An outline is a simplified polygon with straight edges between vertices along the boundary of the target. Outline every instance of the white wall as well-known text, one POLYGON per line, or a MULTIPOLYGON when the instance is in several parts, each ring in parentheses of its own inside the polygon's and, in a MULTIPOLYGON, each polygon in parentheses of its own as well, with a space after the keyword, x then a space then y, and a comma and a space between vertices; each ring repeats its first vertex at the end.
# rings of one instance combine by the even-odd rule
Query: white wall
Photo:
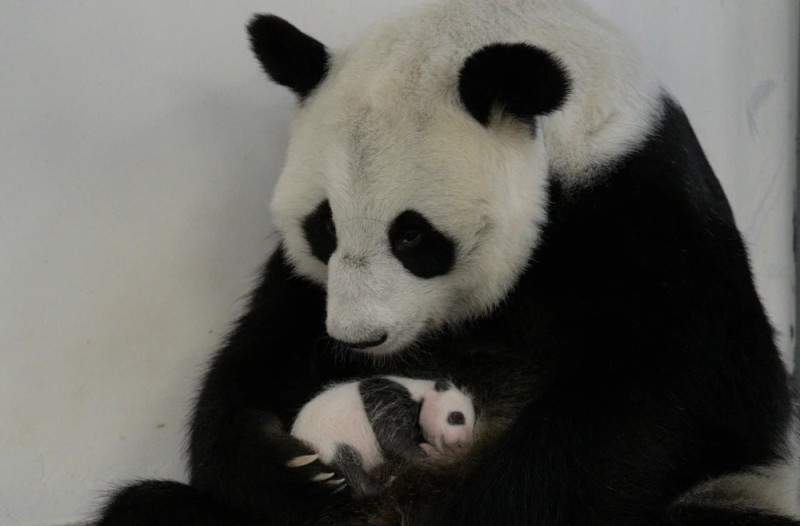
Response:
MULTIPOLYGON (((134 477, 184 477, 181 457, 184 420, 204 362, 240 309, 256 269, 274 241, 266 205, 283 157, 292 97, 266 81, 248 50, 243 25, 253 11, 273 11, 336 47, 400 3, 387 0, 144 1, 113 2, 78 0, 71 2, 4 2, 0 27, 0 418, 0 524, 27 526, 73 521, 85 517, 111 483, 134 477)), ((795 1, 597 0, 593 2, 638 41, 686 108, 725 187, 751 247, 759 284, 786 350, 788 328, 793 319, 790 205, 793 188, 799 3, 795 1)))

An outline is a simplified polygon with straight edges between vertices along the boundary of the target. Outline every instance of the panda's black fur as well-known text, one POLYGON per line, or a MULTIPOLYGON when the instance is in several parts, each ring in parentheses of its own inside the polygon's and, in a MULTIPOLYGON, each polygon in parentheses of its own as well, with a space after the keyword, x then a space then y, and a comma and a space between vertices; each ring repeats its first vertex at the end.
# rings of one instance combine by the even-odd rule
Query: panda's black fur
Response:
MULTIPOLYGON (((754 285, 745 249, 730 208, 683 111, 666 95, 660 96, 661 116, 635 151, 595 169, 603 173, 590 185, 566 185, 557 172, 549 175, 547 220, 526 268, 499 308, 452 331, 443 330, 415 343, 423 350, 395 360, 335 352, 326 336, 324 288, 296 274, 282 246, 269 258, 246 312, 209 368, 193 414, 189 449, 190 485, 149 480, 123 489, 108 502, 99 525, 378 524, 693 526, 791 526, 800 522, 764 509, 741 507, 731 500, 692 498, 698 485, 789 459, 794 412, 788 381, 754 285), (390 373, 431 379, 446 376, 468 388, 486 426, 486 438, 461 465, 416 465, 400 475, 385 496, 357 503, 310 479, 327 469, 318 463, 289 469, 288 460, 311 452, 287 434, 286 428, 302 405, 327 382, 390 373)), ((306 98, 314 72, 286 73, 292 59, 273 67, 274 54, 259 47, 258 32, 269 24, 261 17, 253 27, 254 46, 268 73, 306 98)), ((468 110, 485 125, 486 105, 464 74, 459 90, 475 98, 468 110)), ((505 90, 494 92, 492 104, 504 104, 505 90)), ((552 109, 546 101, 533 115, 552 109)), ((328 64, 312 53, 318 68, 328 64)))

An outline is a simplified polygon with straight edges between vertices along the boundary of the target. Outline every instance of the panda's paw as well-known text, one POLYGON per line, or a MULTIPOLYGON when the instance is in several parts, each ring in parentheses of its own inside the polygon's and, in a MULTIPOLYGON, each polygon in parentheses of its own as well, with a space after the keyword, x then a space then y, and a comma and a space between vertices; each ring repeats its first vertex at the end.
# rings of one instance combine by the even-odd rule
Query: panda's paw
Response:
POLYGON ((307 486, 310 492, 314 494, 338 494, 343 492, 348 486, 345 478, 334 469, 321 461, 318 454, 305 454, 292 457, 285 463, 285 467, 288 468, 291 477, 296 483, 307 486))
POLYGON ((446 437, 441 436, 434 437, 433 444, 425 442, 420 443, 419 446, 423 451, 427 457, 437 459, 445 459, 457 457, 463 454, 468 449, 468 444, 466 441, 458 440, 449 441, 446 437))
POLYGON ((435 447, 430 444, 426 442, 423 442, 418 445, 422 449, 426 456, 430 457, 434 457, 438 456, 438 451, 435 447))

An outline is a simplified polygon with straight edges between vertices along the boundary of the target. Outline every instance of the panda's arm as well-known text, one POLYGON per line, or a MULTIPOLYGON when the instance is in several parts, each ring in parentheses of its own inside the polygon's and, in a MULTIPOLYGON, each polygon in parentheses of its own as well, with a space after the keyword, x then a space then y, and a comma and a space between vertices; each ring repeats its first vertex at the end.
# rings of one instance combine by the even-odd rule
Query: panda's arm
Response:
MULTIPOLYGON (((653 340, 644 348, 637 332, 627 330, 626 320, 635 319, 631 311, 608 309, 591 317, 577 307, 565 307, 554 315, 549 332, 560 337, 537 341, 539 351, 550 357, 536 395, 503 436, 483 452, 460 485, 449 493, 447 502, 430 510, 434 515, 423 523, 471 525, 502 524, 549 526, 588 524, 605 525, 660 524, 662 511, 695 481, 713 472, 715 459, 730 454, 724 445, 708 449, 711 422, 733 422, 741 416, 721 417, 710 412, 723 407, 738 411, 733 405, 712 398, 714 377, 704 365, 707 357, 689 342, 678 348, 671 339, 653 340)), ((728 435, 719 431, 718 439, 728 435)))
POLYGON ((627 411, 610 411, 597 399, 559 398, 542 398, 527 408, 505 436, 488 451, 444 505, 431 510, 435 518, 428 518, 427 523, 469 525, 504 524, 552 526, 590 523, 599 525, 648 524, 657 520, 652 511, 665 506, 666 498, 658 489, 676 463, 682 462, 681 455, 689 450, 685 434, 665 423, 671 420, 678 422, 680 418, 673 414, 659 421, 647 418, 648 411, 658 411, 655 405, 634 400, 627 411), (670 447, 664 448, 658 442, 669 435, 670 447))
POLYGON ((315 496, 327 496, 333 488, 328 484, 312 480, 326 477, 327 468, 310 456, 313 452, 287 432, 296 411, 319 389, 322 382, 314 367, 313 353, 324 334, 324 293, 321 288, 293 275, 281 248, 267 262, 260 285, 256 290, 247 311, 211 364, 195 406, 190 434, 189 454, 191 481, 194 486, 239 509, 268 513, 311 505, 315 496))

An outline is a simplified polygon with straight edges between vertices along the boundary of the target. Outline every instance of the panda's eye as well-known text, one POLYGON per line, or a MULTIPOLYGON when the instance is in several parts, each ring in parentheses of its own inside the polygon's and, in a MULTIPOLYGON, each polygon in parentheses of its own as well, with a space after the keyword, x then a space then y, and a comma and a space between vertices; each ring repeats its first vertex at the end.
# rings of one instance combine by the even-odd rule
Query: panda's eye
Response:
POLYGON ((335 238, 336 236, 336 228, 334 223, 332 217, 328 217, 325 222, 325 229, 327 233, 331 236, 335 238))
POLYGON ((395 250, 407 250, 415 248, 419 245, 423 235, 419 230, 409 229, 404 232, 396 239, 395 246, 395 250))
POLYGON ((418 277, 426 279, 446 274, 454 265, 456 248, 455 242, 439 230, 420 213, 414 210, 406 210, 395 217, 388 230, 388 240, 393 254, 403 265, 410 272, 418 277))

